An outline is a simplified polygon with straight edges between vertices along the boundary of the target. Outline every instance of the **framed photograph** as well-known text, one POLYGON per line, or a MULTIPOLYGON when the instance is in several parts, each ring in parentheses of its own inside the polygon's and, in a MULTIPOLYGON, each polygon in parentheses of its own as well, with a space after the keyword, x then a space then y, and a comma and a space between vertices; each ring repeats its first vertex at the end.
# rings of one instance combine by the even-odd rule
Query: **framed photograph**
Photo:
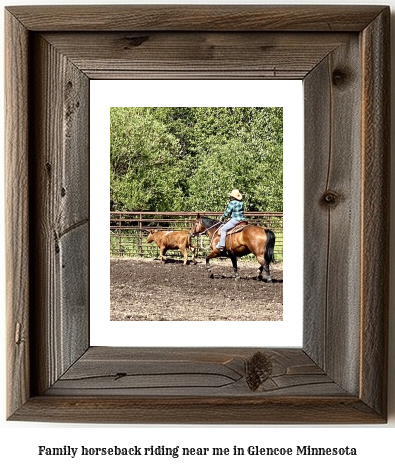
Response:
POLYGON ((301 80, 185 80, 172 80, 148 80, 95 80, 90 83, 90 104, 91 166, 96 171, 90 183, 90 220, 91 246, 90 269, 95 275, 91 288, 90 344, 120 346, 239 346, 264 343, 268 347, 300 347, 302 343, 302 311, 303 277, 298 269, 303 263, 303 229, 298 232, 299 250, 294 249, 295 227, 303 228, 303 92, 301 80), (190 230, 198 213, 218 220, 229 200, 227 186, 239 186, 243 194, 245 215, 252 225, 262 225, 275 233, 274 262, 270 264, 272 283, 258 277, 259 263, 254 255, 241 258, 238 264, 239 277, 236 283, 231 259, 210 260, 211 271, 206 269, 205 256, 209 254, 210 236, 192 237, 191 242, 196 248, 196 265, 190 257, 185 267, 179 251, 170 251, 171 258, 162 264, 156 243, 147 243, 149 230, 156 229, 167 239, 179 230, 190 230), (165 156, 169 163, 155 164, 155 155, 163 156, 163 142, 170 143, 165 156), (111 196, 110 235, 111 258, 108 257, 109 223, 107 210, 109 195, 111 196), (135 165, 122 165, 125 159, 139 159, 138 174, 135 165), (136 207, 144 207, 144 212, 130 212, 136 207), (283 282, 283 271, 287 276, 292 282, 283 282), (174 172, 175 166, 183 166, 182 170, 174 172), (153 141, 161 143, 157 148, 153 141))
POLYGON ((389 257, 389 8, 380 6, 123 6, 73 6, 7 7, 6 12, 6 125, 7 379, 7 419, 27 421, 114 423, 307 424, 385 423, 387 419, 387 343, 389 257), (121 80, 151 80, 167 80, 303 80, 304 105, 304 222, 295 229, 295 250, 303 249, 303 261, 298 270, 303 279, 303 347, 268 347, 267 343, 220 347, 91 346, 90 337, 90 284, 95 281, 90 269, 90 181, 96 173, 90 161, 90 84, 95 80, 121 80), (303 247, 298 246, 298 231, 303 233, 303 247))

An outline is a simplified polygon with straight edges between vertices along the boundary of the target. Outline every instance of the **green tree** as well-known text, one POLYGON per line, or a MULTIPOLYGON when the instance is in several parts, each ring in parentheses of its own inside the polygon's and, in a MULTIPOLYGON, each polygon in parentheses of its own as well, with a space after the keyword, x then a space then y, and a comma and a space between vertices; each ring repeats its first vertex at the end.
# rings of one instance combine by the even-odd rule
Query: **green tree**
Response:
POLYGON ((149 108, 111 108, 111 145, 110 154, 111 168, 110 172, 111 184, 111 205, 113 210, 156 210, 160 211, 177 210, 174 206, 175 202, 182 200, 183 196, 180 182, 184 168, 183 160, 177 158, 180 152, 179 143, 175 137, 166 131, 166 127, 152 116, 149 108))
POLYGON ((111 108, 111 208, 118 210, 153 210, 157 211, 198 210, 223 210, 228 200, 227 193, 237 186, 245 196, 247 210, 282 211, 282 175, 283 119, 282 108, 252 107, 246 108, 234 107, 165 107, 161 108, 111 108))

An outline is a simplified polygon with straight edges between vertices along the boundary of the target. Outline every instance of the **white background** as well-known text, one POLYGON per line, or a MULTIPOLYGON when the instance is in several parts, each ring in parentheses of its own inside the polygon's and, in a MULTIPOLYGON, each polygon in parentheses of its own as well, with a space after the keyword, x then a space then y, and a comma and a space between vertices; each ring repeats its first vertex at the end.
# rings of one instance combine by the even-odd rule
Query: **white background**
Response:
POLYGON ((300 268, 303 264, 303 251, 294 247, 303 247, 303 240, 301 236, 295 241, 295 229, 301 226, 301 209, 303 205, 303 102, 302 81, 289 81, 197 80, 113 81, 91 81, 91 166, 95 172, 90 184, 91 198, 90 222, 91 244, 91 272, 94 276, 91 286, 91 345, 124 346, 201 346, 298 347, 302 346, 303 296, 303 276, 300 268), (110 276, 108 250, 109 239, 108 228, 109 168, 109 108, 121 106, 255 106, 282 107, 284 114, 284 321, 276 322, 109 322, 109 298, 110 276))
MULTIPOLYGON (((200 469, 203 465, 209 468, 217 467, 236 468, 245 464, 260 468, 272 464, 279 468, 328 469, 360 466, 367 467, 393 468, 394 462, 393 445, 395 441, 394 376, 394 293, 391 291, 390 334, 390 388, 389 421, 388 425, 372 426, 147 426, 55 425, 43 423, 14 423, 5 421, 4 371, 5 367, 5 342, 2 338, 0 371, 1 377, 0 461, 3 468, 17 468, 64 469, 85 469, 87 464, 99 469, 121 464, 123 468, 146 468, 153 464, 165 469, 181 468, 200 469), (286 447, 293 447, 306 445, 339 447, 344 446, 357 447, 357 457, 256 457, 194 457, 174 459, 170 457, 154 457, 148 460, 140 458, 101 458, 41 457, 37 456, 39 444, 49 447, 61 447, 66 444, 75 447, 133 446, 146 447, 153 445, 196 447, 246 447, 252 445, 286 447)), ((270 0, 271 4, 297 3, 310 4, 326 3, 335 4, 384 4, 380 1, 359 2, 353 1, 335 1, 323 2, 304 0, 300 2, 289 2, 270 0)), ((4 220, 2 211, 0 228, 1 249, 0 256, 1 267, 0 282, 2 293, 4 289, 4 220)), ((98 0, 79 2, 59 2, 52 0, 29 2, 36 4, 82 3, 89 4, 109 3, 98 0)), ((2 315, 1 328, 4 332, 4 296, 0 296, 2 315)), ((395 266, 394 247, 392 241, 391 274, 395 266)), ((3 191, 0 191, 0 209, 4 208, 3 191)), ((14 0, 11 4, 27 4, 26 0, 14 0)), ((148 3, 179 3, 166 0, 161 2, 152 0, 148 3)), ((385 2, 395 10, 395 0, 385 2)), ((392 186, 395 187, 395 177, 392 173, 392 186)), ((241 2, 228 2, 210 2, 228 4, 241 2)), ((4 125, 0 130, 2 140, 4 125)), ((131 3, 118 0, 116 3, 131 3)), ((257 1, 248 4, 265 3, 257 1)), ((0 55, 4 47, 0 46, 0 55)), ((188 3, 205 3, 196 1, 188 3)), ((4 180, 1 173, 0 182, 4 180)), ((0 165, 0 173, 4 166, 0 165)))

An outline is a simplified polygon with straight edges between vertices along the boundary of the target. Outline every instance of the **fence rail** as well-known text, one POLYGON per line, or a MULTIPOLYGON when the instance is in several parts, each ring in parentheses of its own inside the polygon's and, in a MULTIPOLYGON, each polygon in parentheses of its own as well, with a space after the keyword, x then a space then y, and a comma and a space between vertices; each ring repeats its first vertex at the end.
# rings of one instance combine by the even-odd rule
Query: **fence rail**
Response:
MULTIPOLYGON (((110 256, 117 257, 127 256, 128 257, 148 257, 155 258, 159 256, 159 251, 156 244, 146 244, 146 231, 151 229, 176 230, 189 230, 192 225, 192 221, 196 219, 198 212, 148 212, 110 212, 110 256)), ((251 224, 258 225, 272 230, 276 234, 275 255, 275 259, 282 262, 283 256, 283 212, 245 212, 246 219, 251 224)), ((205 256, 205 249, 208 245, 208 240, 206 240, 205 245, 198 242, 198 247, 197 256, 205 256)), ((223 212, 199 212, 200 215, 215 218, 221 216, 223 212)), ((165 255, 177 258, 181 257, 180 251, 170 251, 165 255)))

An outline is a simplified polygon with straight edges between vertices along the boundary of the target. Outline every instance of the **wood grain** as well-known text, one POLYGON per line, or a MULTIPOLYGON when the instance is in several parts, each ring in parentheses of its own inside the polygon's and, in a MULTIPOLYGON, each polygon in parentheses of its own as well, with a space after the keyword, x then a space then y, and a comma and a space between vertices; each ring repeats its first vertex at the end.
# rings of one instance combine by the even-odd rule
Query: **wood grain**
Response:
POLYGON ((32 361, 37 373, 33 382, 35 393, 42 393, 81 356, 89 345, 89 232, 88 228, 89 214, 89 101, 89 83, 87 78, 63 55, 42 38, 38 36, 32 43, 33 54, 37 59, 31 79, 32 98, 31 127, 34 138, 32 153, 35 163, 31 171, 31 210, 34 215, 31 221, 32 243, 32 259, 36 274, 32 282, 32 296, 34 327, 31 332, 36 346, 32 361))
POLYGON ((362 35, 363 47, 363 65, 364 71, 362 89, 363 94, 362 109, 362 179, 363 191, 362 206, 363 228, 361 235, 362 264, 360 273, 362 285, 361 308, 361 373, 360 396, 367 403, 384 414, 387 412, 386 392, 387 388, 387 369, 386 352, 388 348, 389 276, 389 262, 390 168, 390 63, 389 10, 382 14, 364 30, 362 35))
POLYGON ((380 6, 361 6, 357 8, 353 6, 308 6, 304 5, 260 6, 226 5, 222 6, 192 5, 135 6, 109 5, 97 6, 70 5, 66 6, 46 6, 8 7, 9 11, 16 16, 31 31, 64 31, 67 24, 67 31, 139 31, 143 30, 166 31, 264 31, 362 31, 384 8, 380 6))
POLYGON ((213 79, 261 78, 268 79, 303 79, 325 57, 347 40, 348 33, 327 34, 301 33, 215 33, 203 32, 155 33, 147 31, 138 33, 94 33, 87 35, 83 33, 63 34, 49 33, 44 35, 45 39, 70 60, 91 79, 101 79, 110 76, 114 79, 200 78, 213 79), (295 55, 299 59, 295 65, 295 55))
POLYGON ((29 318, 30 308, 29 237, 29 203, 28 144, 29 140, 28 127, 28 31, 9 13, 5 11, 5 37, 6 43, 5 66, 6 95, 5 104, 5 157, 6 171, 5 190, 6 274, 7 364, 7 412, 12 413, 28 400, 30 395, 29 318), (17 75, 19 80, 12 80, 17 75))
POLYGON ((59 397, 33 397, 12 416, 12 420, 33 421, 87 423, 135 423, 156 424, 160 423, 177 424, 320 424, 382 424, 383 420, 357 397, 288 397, 261 399, 250 398, 244 399, 236 399, 232 397, 149 397, 114 397, 110 394, 106 397, 93 397, 89 395, 82 397, 69 396, 59 397))
POLYGON ((305 298, 304 329, 306 349, 322 368, 349 392, 354 393, 358 392, 359 344, 360 271, 361 255, 358 242, 362 230, 360 200, 361 185, 360 158, 360 124, 361 116, 359 95, 362 72, 359 56, 359 38, 355 36, 327 56, 311 73, 305 80, 305 91, 310 100, 306 103, 305 124, 306 145, 305 158, 305 215, 305 239, 304 292, 305 298))
POLYGON ((8 419, 80 422, 167 423, 382 423, 386 421, 387 376, 388 274, 389 112, 389 9, 385 7, 230 6, 208 7, 61 6, 57 7, 10 7, 6 12, 6 112, 7 218, 11 221, 7 230, 7 321, 8 419), (302 349, 229 348, 177 349, 89 347, 89 83, 90 79, 153 79, 160 78, 303 79, 305 90, 305 188, 304 339, 302 349))
POLYGON ((142 396, 155 396, 159 393, 163 396, 218 396, 250 397, 254 394, 261 396, 281 396, 286 391, 291 396, 305 396, 313 387, 315 395, 335 395, 344 396, 344 391, 301 350, 288 349, 276 350, 258 350, 268 366, 258 367, 258 374, 263 377, 258 386, 253 389, 249 384, 249 363, 254 355, 251 349, 197 349, 123 348, 110 348, 93 347, 77 363, 69 369, 45 395, 83 395, 87 393, 97 396, 107 394, 110 388, 115 395, 142 396))
POLYGON ((382 418, 357 398, 347 394, 331 379, 301 350, 262 350, 263 354, 268 355, 273 362, 273 372, 254 393, 246 384, 246 369, 252 350, 235 348, 229 349, 203 348, 186 349, 116 348, 93 347, 52 387, 42 396, 32 399, 11 417, 17 420, 31 420, 118 423, 231 423, 235 424, 280 423, 304 424, 309 423, 348 423, 382 422, 382 418))

